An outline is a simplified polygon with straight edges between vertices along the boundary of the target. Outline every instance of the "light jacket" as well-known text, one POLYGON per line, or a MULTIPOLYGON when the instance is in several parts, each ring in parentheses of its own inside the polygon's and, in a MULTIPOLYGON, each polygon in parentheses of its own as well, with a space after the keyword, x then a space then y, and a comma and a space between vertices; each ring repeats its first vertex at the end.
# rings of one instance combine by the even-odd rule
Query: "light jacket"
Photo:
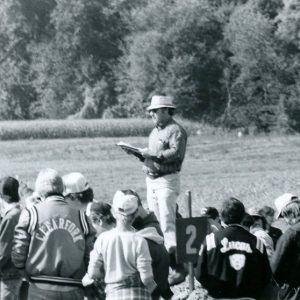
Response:
POLYGON ((90 224, 86 215, 82 212, 69 206, 61 195, 49 196, 45 201, 22 211, 18 224, 15 231, 12 252, 12 260, 16 267, 20 269, 24 269, 29 278, 32 282, 53 284, 81 286, 81 280, 85 273, 87 268, 89 258, 89 254, 92 249, 95 238, 95 232, 90 224))

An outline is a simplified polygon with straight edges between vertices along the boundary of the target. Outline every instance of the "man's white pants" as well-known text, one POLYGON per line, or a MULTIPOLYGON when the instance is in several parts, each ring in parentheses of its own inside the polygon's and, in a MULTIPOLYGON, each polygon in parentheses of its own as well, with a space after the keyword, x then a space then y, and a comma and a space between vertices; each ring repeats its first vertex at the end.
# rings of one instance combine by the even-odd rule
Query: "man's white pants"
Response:
POLYGON ((171 248, 176 247, 176 229, 175 225, 176 219, 176 201, 178 196, 180 192, 180 177, 179 173, 166 175, 155 179, 146 178, 147 190, 147 197, 148 207, 150 211, 153 211, 159 221, 164 237, 164 243, 167 250, 169 251, 171 248))

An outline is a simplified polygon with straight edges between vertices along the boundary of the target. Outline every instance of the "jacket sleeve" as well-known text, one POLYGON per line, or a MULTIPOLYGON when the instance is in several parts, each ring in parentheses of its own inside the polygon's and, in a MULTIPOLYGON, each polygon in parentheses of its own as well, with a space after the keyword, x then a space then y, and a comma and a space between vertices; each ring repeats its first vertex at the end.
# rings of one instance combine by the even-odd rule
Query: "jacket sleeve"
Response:
POLYGON ((85 261, 85 265, 88 266, 90 258, 90 254, 93 249, 96 238, 96 232, 89 218, 85 215, 88 227, 88 232, 85 236, 85 252, 84 257, 85 261))
POLYGON ((273 255, 271 262, 271 266, 274 278, 278 284, 282 284, 284 283, 286 278, 290 271, 290 267, 291 267, 289 262, 293 263, 290 258, 292 257, 293 249, 293 232, 288 230, 280 238, 277 243, 276 249, 273 255))
POLYGON ((177 161, 182 161, 184 158, 186 146, 187 138, 186 133, 182 130, 178 128, 178 129, 173 131, 170 136, 169 141, 169 147, 170 148, 159 151, 157 157, 162 160, 166 163, 171 163, 177 161))
POLYGON ((208 275, 207 270, 207 249, 205 241, 201 246, 200 249, 198 258, 197 265, 195 269, 195 278, 196 278, 198 282, 200 282, 203 287, 206 288, 206 283, 208 275))
POLYGON ((30 239, 31 241, 31 236, 28 231, 28 229, 30 221, 30 215, 27 209, 24 209, 21 213, 17 226, 16 225, 13 241, 11 256, 12 261, 16 267, 16 268, 20 269, 24 269, 25 267, 26 262, 29 249, 30 239))
POLYGON ((101 241, 99 236, 94 245, 94 247, 90 254, 90 258, 87 272, 90 278, 96 279, 97 278, 104 277, 103 260, 101 252, 101 241))
POLYGON ((12 224, 12 220, 10 219, 3 219, 0 226, 0 273, 3 272, 3 268, 8 264, 11 259, 11 247, 12 241, 11 236, 13 235, 14 229, 14 224, 12 224))
POLYGON ((152 261, 149 250, 148 245, 145 239, 141 237, 137 237, 137 257, 136 261, 137 265, 137 269, 140 275, 141 280, 150 293, 152 293, 157 286, 157 285, 153 278, 152 263, 152 261))

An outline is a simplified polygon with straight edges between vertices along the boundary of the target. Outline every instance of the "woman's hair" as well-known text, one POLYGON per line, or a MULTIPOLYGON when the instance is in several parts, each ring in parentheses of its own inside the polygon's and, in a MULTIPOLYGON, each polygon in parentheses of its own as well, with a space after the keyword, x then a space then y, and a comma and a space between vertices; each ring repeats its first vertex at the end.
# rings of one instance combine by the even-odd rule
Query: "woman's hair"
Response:
POLYGON ((290 219, 295 218, 300 218, 300 200, 295 200, 291 202, 282 209, 282 216, 290 219))
POLYGON ((254 222, 260 221, 258 220, 261 220, 262 224, 262 228, 265 230, 267 227, 267 222, 265 217, 261 215, 262 216, 258 216, 254 215, 253 217, 252 215, 254 222))
POLYGON ((206 216, 215 220, 216 219, 219 217, 219 213, 217 209, 214 207, 206 206, 208 207, 205 207, 201 210, 202 214, 206 216))
POLYGON ((246 213, 245 214, 242 220, 241 225, 246 227, 249 228, 254 224, 254 220, 253 218, 250 214, 246 213))
POLYGON ((94 202, 91 204, 90 211, 90 217, 93 223, 99 223, 100 219, 101 220, 106 224, 108 225, 115 224, 116 221, 111 212, 111 205, 105 202, 99 201, 101 202, 94 202))
POLYGON ((94 195, 93 190, 92 188, 88 188, 88 189, 82 192, 78 193, 72 193, 67 196, 69 199, 73 200, 77 200, 81 202, 82 204, 86 204, 93 201, 94 195))
POLYGON ((275 211, 272 207, 268 206, 263 206, 259 211, 259 213, 265 217, 268 216, 273 217, 275 213, 275 211))

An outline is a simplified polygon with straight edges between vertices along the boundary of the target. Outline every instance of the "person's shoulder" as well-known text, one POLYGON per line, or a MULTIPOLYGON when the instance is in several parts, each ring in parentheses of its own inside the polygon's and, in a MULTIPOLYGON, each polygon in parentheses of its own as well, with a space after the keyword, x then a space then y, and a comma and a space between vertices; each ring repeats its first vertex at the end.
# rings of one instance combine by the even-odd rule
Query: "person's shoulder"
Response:
POLYGON ((216 232, 216 235, 222 237, 224 236, 233 238, 238 239, 239 239, 242 241, 246 240, 251 241, 255 241, 256 239, 257 238, 246 229, 243 226, 235 224, 236 225, 231 225, 227 227, 220 230, 221 231, 216 232))
POLYGON ((166 128, 167 128, 169 132, 173 133, 180 132, 181 134, 185 136, 187 135, 186 131, 183 126, 173 119, 172 119, 170 123, 168 124, 166 128))

